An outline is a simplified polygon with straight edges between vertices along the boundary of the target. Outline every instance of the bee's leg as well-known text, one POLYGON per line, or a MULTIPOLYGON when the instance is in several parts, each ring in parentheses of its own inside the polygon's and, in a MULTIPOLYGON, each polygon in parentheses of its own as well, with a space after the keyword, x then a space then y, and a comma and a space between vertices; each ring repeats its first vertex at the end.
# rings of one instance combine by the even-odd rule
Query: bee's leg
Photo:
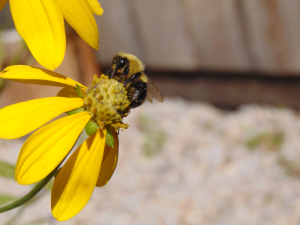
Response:
POLYGON ((131 86, 131 87, 128 93, 128 98, 131 103, 129 106, 130 110, 132 108, 135 108, 143 104, 146 98, 147 94, 147 83, 140 81, 136 82, 131 86))
POLYGON ((135 79, 136 79, 141 76, 141 72, 140 72, 133 74, 130 78, 126 79, 123 83, 124 87, 125 87, 129 84, 135 81, 135 79))

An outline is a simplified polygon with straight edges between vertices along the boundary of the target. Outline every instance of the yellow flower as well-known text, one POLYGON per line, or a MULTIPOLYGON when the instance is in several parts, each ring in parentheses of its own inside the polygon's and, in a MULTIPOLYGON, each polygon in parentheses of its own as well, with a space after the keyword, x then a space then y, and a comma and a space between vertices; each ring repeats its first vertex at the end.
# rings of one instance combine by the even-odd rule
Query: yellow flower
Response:
POLYGON ((69 78, 51 71, 33 67, 20 65, 8 67, 0 74, 0 78, 8 79, 19 82, 63 87, 56 97, 51 97, 32 100, 8 106, 0 110, 0 138, 7 139, 18 138, 36 130, 26 141, 22 146, 16 166, 15 178, 18 183, 25 185, 34 183, 41 180, 51 173, 67 156, 83 129, 91 119, 100 126, 70 157, 62 167, 55 179, 51 197, 51 205, 53 216, 60 221, 67 220, 76 215, 87 203, 91 196, 95 186, 100 187, 105 185, 111 178, 116 167, 118 156, 118 136, 116 130, 120 127, 126 128, 119 117, 97 120, 100 116, 96 113, 95 115, 90 112, 91 104, 87 103, 91 93, 98 93, 96 85, 109 85, 110 90, 114 85, 109 81, 116 82, 116 88, 110 93, 118 93, 116 98, 111 102, 118 102, 117 108, 121 107, 124 113, 129 104, 126 99, 122 104, 115 99, 126 96, 127 92, 123 91, 123 85, 103 75, 99 78, 95 77, 92 86, 88 88, 69 78), (114 141, 114 147, 109 147, 106 143, 107 124, 112 127, 112 134, 114 141), (48 122, 62 113, 78 109, 83 109, 79 112, 56 120, 43 126, 42 125, 48 122), (78 96, 75 87, 82 89, 84 99, 78 96))
MULTIPOLYGON (((94 48, 98 50, 98 41, 99 37, 97 25, 93 15, 93 13, 97 15, 102 15, 103 10, 97 0, 14 0, 9 0, 12 16, 18 33, 22 36, 36 60, 44 67, 52 70, 58 67, 61 63, 65 55, 66 41, 64 23, 64 18, 74 28, 81 38, 94 48)), ((1 10, 8 0, 0 0, 0 10, 1 10)))

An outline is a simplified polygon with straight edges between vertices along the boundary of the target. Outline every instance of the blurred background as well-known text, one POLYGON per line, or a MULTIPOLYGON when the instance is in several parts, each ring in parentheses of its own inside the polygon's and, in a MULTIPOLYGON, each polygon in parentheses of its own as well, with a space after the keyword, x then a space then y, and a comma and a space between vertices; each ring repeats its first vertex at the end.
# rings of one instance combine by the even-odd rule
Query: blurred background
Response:
MULTIPOLYGON (((123 51, 136 55, 146 64, 146 73, 165 96, 165 103, 146 103, 132 112, 124 121, 131 126, 120 134, 120 154, 117 168, 110 182, 102 188, 96 188, 87 206, 75 218, 63 223, 72 225, 89 224, 138 225, 142 224, 175 225, 225 225, 269 225, 300 224, 300 119, 299 115, 300 101, 300 1, 290 0, 100 0, 105 14, 96 18, 100 36, 99 51, 95 51, 79 38, 72 28, 67 26, 67 49, 64 61, 56 71, 89 86, 94 74, 104 73, 116 53, 123 51)), ((20 149, 27 136, 16 140, 0 140, 0 204, 4 205, 26 194, 33 187, 18 185, 14 180, 14 166, 20 149)), ((15 30, 8 5, 0 12, 0 70, 11 64, 25 64, 38 66, 30 54, 26 46, 15 30)), ((0 224, 30 225, 35 224, 59 224, 51 215, 50 204, 51 184, 34 199, 24 206, 0 215, 0 224)), ((0 81, 0 107, 31 99, 56 95, 59 88, 0 81)))

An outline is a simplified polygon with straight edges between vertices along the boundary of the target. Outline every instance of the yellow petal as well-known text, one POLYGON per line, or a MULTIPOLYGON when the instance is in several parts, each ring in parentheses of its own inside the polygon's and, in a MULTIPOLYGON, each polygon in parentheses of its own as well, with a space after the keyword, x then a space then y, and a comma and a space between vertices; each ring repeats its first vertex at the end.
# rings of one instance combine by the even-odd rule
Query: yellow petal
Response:
POLYGON ((1 11, 7 2, 9 0, 0 0, 0 11, 1 11))
POLYGON ((98 130, 86 140, 71 156, 62 168, 55 179, 52 191, 51 202, 52 213, 55 218, 60 221, 64 221, 69 219, 79 213, 89 200, 95 187, 100 169, 104 150, 105 142, 106 130, 98 130))
POLYGON ((101 7, 100 3, 96 0, 87 0, 90 6, 93 13, 97 15, 102 15, 103 13, 103 9, 101 7))
POLYGON ((99 45, 98 40, 99 42, 99 37, 97 25, 93 14, 90 6, 87 1, 88 0, 72 0, 71 2, 68 0, 53 0, 59 7, 61 9, 63 16, 85 42, 86 42, 91 46, 96 49, 98 49, 99 45))
POLYGON ((77 84, 84 89, 86 89, 87 88, 83 85, 73 80, 72 79, 62 75, 51 71, 34 67, 22 65, 13 65, 15 66, 10 66, 4 69, 5 70, 1 73, 0 74, 0 78, 2 78, 12 80, 17 82, 24 83, 36 84, 53 86, 64 87, 76 87, 76 83, 77 84))
POLYGON ((83 129, 91 117, 87 111, 73 115, 64 117, 44 126, 32 134, 23 145, 19 155, 16 167, 15 174, 16 181, 20 184, 32 184, 42 179, 52 172, 62 161, 65 158, 72 148, 83 129))
POLYGON ((48 98, 44 98, 27 101, 8 106, 0 110, 0 138, 5 139, 11 139, 18 138, 25 135, 38 128, 52 119, 65 112, 78 108, 82 106, 84 102, 81 98, 50 97, 48 98))
POLYGON ((58 92, 57 96, 60 97, 74 98, 78 97, 77 98, 79 97, 75 89, 76 88, 66 87, 64 88, 63 88, 58 92))
POLYGON ((113 148, 109 147, 106 143, 105 147, 104 154, 103 158, 100 172, 98 178, 96 186, 99 187, 106 185, 111 178, 114 172, 117 165, 118 157, 118 148, 119 146, 118 135, 116 131, 112 129, 112 131, 114 139, 114 146, 113 148))
POLYGON ((9 0, 13 19, 18 32, 25 41, 36 60, 45 68, 53 70, 60 65, 64 57, 66 45, 66 41, 64 23, 63 17, 61 12, 57 5, 56 5, 50 0, 9 0))

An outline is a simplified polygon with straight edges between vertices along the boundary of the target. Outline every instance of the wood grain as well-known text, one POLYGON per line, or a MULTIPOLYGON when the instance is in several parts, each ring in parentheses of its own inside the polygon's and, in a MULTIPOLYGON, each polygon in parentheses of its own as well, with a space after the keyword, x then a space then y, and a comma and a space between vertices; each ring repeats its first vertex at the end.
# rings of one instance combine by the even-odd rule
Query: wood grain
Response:
POLYGON ((234 71, 248 71, 268 72, 282 76, 297 76, 300 71, 300 2, 296 0, 150 0, 146 1, 136 0, 102 0, 101 4, 105 10, 103 16, 96 18, 100 34, 100 50, 98 54, 98 59, 103 66, 109 64, 112 56, 121 50, 134 54, 143 60, 150 69, 159 69, 166 70, 171 69, 184 70, 188 71, 202 69, 234 71))

